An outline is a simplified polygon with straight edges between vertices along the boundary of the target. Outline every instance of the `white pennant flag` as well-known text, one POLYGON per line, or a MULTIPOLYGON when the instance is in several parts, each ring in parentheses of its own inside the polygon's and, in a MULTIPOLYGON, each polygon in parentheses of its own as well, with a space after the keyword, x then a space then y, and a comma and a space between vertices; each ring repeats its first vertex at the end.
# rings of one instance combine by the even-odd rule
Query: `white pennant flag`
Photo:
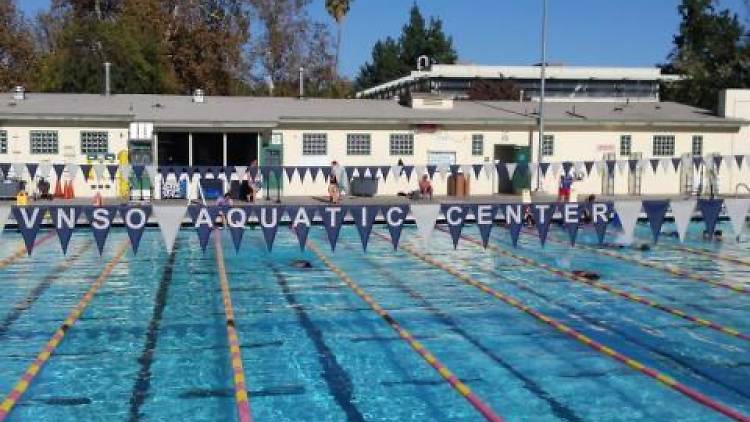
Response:
POLYGON ((65 170, 66 170, 68 174, 70 179, 72 180, 76 179, 80 168, 77 164, 72 163, 68 163, 66 166, 65 170))
POLYGON ((156 184, 156 180, 159 175, 157 170, 157 166, 155 165, 147 165, 146 167, 145 165, 145 170, 153 186, 157 185, 156 184))
MULTIPOLYGON (((538 163, 530 163, 528 164, 529 168, 529 174, 533 176, 537 176, 538 170, 538 163)), ((545 177, 540 174, 539 176, 543 177, 545 177)))
POLYGON ((447 164, 439 164, 437 168, 437 172, 442 176, 440 177, 445 178, 448 173, 449 173, 450 169, 449 165, 447 164))
POLYGON ((106 171, 106 167, 104 164, 98 163, 93 166, 94 171, 97 179, 99 180, 103 179, 104 173, 106 171))
POLYGON ((734 160, 734 155, 725 155, 721 158, 723 158, 722 162, 722 166, 727 166, 727 168, 731 168, 736 165, 735 158, 734 160))
POLYGON ((461 170, 467 179, 471 177, 473 177, 474 173, 473 169, 471 165, 463 165, 462 167, 461 165, 461 170))
POLYGON ((604 175, 606 166, 604 162, 602 161, 596 161, 594 166, 596 171, 599 175, 604 175))
POLYGON ((235 166, 235 171, 237 175, 238 180, 242 181, 245 178, 247 171, 248 166, 235 166))
POLYGON ((674 200, 670 202, 672 214, 674 218, 677 231, 680 241, 684 242, 686 233, 694 211, 696 206, 696 200, 674 200))
POLYGON ((671 159, 667 158, 664 158, 660 160, 660 165, 665 173, 669 171, 671 169, 673 169, 672 162, 671 164, 671 159))
POLYGON ((745 227, 747 214, 750 209, 750 199, 740 198, 724 199, 724 205, 735 235, 739 236, 745 227))
POLYGON ((634 232, 636 223, 642 208, 642 203, 639 201, 614 201, 614 208, 620 220, 623 230, 622 237, 618 240, 625 244, 632 244, 634 239, 634 232))
POLYGON ((551 171, 554 176, 557 177, 562 169, 562 167, 561 163, 557 162, 553 162, 555 163, 551 163, 550 168, 551 171))
POLYGON ((49 162, 44 162, 39 164, 39 166, 37 170, 37 175, 42 178, 47 179, 49 179, 52 170, 52 166, 49 162))
POLYGON ((413 217, 417 226, 418 235, 422 238, 426 246, 434 230, 435 226, 440 210, 440 205, 434 204, 419 204, 410 206, 413 217))
POLYGON ((12 163, 11 167, 15 176, 15 177, 19 178, 23 177, 24 170, 26 169, 26 165, 22 163, 12 163))
POLYGON ((152 209, 153 215, 159 225, 162 236, 166 246, 167 252, 171 254, 179 230, 186 212, 187 206, 185 205, 159 205, 153 204, 152 209))
POLYGON ((128 164, 124 164, 119 166, 120 177, 126 180, 128 180, 130 176, 132 169, 132 167, 128 164))
POLYGON ((483 168, 485 175, 488 179, 492 177, 492 175, 495 170, 495 166, 491 163, 485 163, 483 167, 483 168))
POLYGON ((618 160, 616 163, 617 169, 619 173, 621 176, 625 174, 628 170, 629 168, 629 164, 627 160, 618 160))
POLYGON ((652 168, 649 160, 647 159, 641 159, 638 163, 639 168, 644 170, 647 169, 651 170, 652 168))
POLYGON ((7 205, 3 205, 1 206, 0 207, 0 236, 2 236, 2 233, 9 216, 11 211, 11 207, 7 205))
POLYGON ((576 161, 574 165, 575 172, 581 174, 586 174, 586 170, 585 165, 583 161, 576 161))
POLYGON ((509 178, 512 179, 514 175, 517 168, 517 163, 506 163, 505 165, 509 178))
POLYGON ((394 180, 399 180, 401 177, 401 173, 403 168, 402 166, 394 165, 396 166, 391 166, 390 171, 390 177, 394 178, 394 180))

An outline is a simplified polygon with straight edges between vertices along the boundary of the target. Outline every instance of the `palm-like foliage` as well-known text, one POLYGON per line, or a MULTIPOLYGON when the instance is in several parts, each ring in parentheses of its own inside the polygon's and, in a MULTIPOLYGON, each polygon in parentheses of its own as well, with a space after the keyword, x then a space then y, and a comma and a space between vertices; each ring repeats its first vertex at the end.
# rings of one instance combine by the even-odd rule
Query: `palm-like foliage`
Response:
POLYGON ((348 12, 349 12, 352 0, 326 0, 325 6, 328 13, 336 22, 337 26, 337 32, 336 49, 334 66, 336 72, 338 70, 342 32, 342 27, 343 21, 348 12))

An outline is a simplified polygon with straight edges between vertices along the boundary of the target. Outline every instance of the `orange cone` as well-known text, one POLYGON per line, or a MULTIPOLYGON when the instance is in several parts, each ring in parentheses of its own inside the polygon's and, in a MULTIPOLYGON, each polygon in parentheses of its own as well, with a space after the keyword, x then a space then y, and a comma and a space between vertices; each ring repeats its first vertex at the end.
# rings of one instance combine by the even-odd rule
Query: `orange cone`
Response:
POLYGON ((71 190, 70 182, 68 181, 66 181, 64 185, 64 199, 72 199, 71 192, 70 188, 71 190))
POLYGON ((69 183, 69 199, 74 199, 75 197, 73 185, 73 181, 71 180, 69 183))
POLYGON ((61 186, 59 178, 56 181, 54 193, 54 198, 64 198, 64 193, 61 186))

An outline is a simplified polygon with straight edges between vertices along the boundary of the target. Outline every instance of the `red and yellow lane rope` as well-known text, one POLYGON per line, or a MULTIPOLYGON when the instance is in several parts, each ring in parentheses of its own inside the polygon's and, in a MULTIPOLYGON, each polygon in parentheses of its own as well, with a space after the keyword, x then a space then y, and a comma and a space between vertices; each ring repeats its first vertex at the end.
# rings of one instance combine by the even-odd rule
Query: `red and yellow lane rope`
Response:
POLYGON ((682 245, 670 245, 671 248, 690 253, 694 254, 724 261, 740 265, 746 266, 750 266, 750 260, 720 254, 707 251, 702 249, 689 247, 682 245))
POLYGON ((441 377, 449 383, 451 387, 465 399, 488 421, 497 422, 504 420, 497 414, 475 394, 425 347, 419 342, 370 296, 350 277, 340 269, 320 251, 312 241, 308 240, 308 248, 359 297, 367 303, 401 338, 408 343, 415 352, 434 369, 438 372, 441 377))
MULTIPOLYGON (((514 298, 497 291, 461 272, 435 259, 417 251, 409 245, 402 245, 401 249, 409 253, 423 261, 436 267, 455 277, 465 283, 527 314, 595 350, 622 363, 639 372, 686 396, 691 399, 732 419, 743 422, 750 422, 750 417, 744 415, 736 410, 714 400, 691 388, 684 385, 667 375, 649 367, 617 351, 594 340, 566 325, 526 305, 514 298)), ((386 236, 376 232, 375 234, 389 241, 386 236)))
MULTIPOLYGON (((575 247, 585 250, 624 261, 665 272, 686 279, 707 284, 712 286, 731 290, 731 291, 743 294, 750 294, 750 287, 737 283, 729 283, 713 279, 702 275, 689 272, 670 266, 658 264, 651 261, 629 256, 608 250, 584 245, 577 243, 575 247)), ((567 242, 549 237, 547 238, 551 242, 561 244, 567 242)))
POLYGON ((251 422, 252 419, 249 402, 249 397, 240 348, 240 343, 235 326, 235 320, 232 303, 230 290, 224 260, 222 247, 220 237, 220 231, 216 230, 214 234, 215 246, 215 255, 219 276, 226 321, 226 325, 230 354, 230 360, 232 368, 236 407, 238 417, 240 422, 251 422))
MULTIPOLYGON (((737 329, 711 321, 707 319, 688 314, 680 309, 667 306, 642 296, 626 292, 596 280, 591 280, 537 261, 527 257, 516 254, 489 244, 487 248, 502 256, 514 259, 527 265, 542 269, 552 274, 568 280, 585 284, 595 288, 626 299, 661 311, 730 336, 750 341, 750 334, 741 332, 737 329)), ((481 247, 483 245, 479 240, 467 235, 461 235, 461 238, 481 247)), ((444 231, 443 227, 437 229, 444 231)))
POLYGON ((114 257, 106 265, 100 274, 77 304, 71 311, 63 322, 48 341, 32 363, 28 367, 25 372, 9 394, 8 394, 0 405, 0 422, 4 421, 10 413, 13 408, 27 390, 30 384, 50 358, 63 339, 66 333, 75 323, 88 306, 99 289, 106 281, 111 273, 127 251, 129 242, 125 241, 118 249, 114 257))
MULTIPOLYGON (((28 255, 27 250, 25 246, 20 246, 17 250, 7 257, 0 259, 0 269, 10 265, 16 261, 28 255)), ((51 239, 55 236, 55 231, 50 231, 35 241, 34 248, 45 243, 51 239)))

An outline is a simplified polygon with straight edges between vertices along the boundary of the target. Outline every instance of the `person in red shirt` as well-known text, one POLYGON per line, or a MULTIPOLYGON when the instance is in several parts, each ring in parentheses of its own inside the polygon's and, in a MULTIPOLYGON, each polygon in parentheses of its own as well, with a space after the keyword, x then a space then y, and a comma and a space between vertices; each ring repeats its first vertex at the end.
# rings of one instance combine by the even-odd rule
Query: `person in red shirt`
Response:
POLYGON ((432 199, 433 193, 433 189, 428 175, 424 174, 419 182, 419 186, 420 194, 423 196, 429 196, 430 199, 432 199))

